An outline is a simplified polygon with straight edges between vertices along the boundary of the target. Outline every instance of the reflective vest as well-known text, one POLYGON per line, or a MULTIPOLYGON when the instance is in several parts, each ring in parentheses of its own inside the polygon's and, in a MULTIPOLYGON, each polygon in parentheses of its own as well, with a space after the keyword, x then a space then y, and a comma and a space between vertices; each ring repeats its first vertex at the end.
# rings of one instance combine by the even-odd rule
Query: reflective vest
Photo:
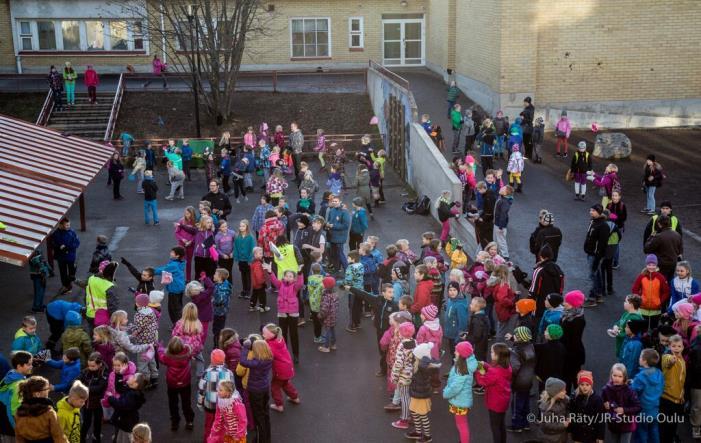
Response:
MULTIPOLYGON (((672 215, 670 216, 671 226, 671 230, 676 231, 677 229, 678 223, 678 219, 676 216, 672 215)), ((656 234, 656 227, 657 229, 656 223, 659 216, 658 214, 652 216, 652 231, 651 229, 652 234, 656 234)))
POLYGON ((289 270, 295 272, 295 275, 298 271, 298 264, 295 253, 293 245, 289 244, 278 248, 280 252, 281 256, 280 258, 274 255, 274 260, 276 264, 277 268, 277 275, 279 280, 283 280, 284 272, 289 270))
POLYGON ((86 290, 86 316, 89 318, 95 318, 95 312, 99 309, 107 309, 107 291, 114 286, 114 283, 96 276, 91 276, 88 280, 86 290))

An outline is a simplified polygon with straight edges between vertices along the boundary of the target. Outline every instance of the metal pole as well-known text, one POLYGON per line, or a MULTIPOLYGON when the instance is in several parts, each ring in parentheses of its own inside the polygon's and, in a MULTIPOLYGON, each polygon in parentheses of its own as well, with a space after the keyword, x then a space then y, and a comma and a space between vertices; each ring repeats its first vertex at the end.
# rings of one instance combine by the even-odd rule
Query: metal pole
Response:
POLYGON ((86 230, 85 204, 84 193, 81 193, 79 197, 79 206, 80 228, 81 232, 85 232, 86 230))
MULTIPOLYGON (((197 138, 201 137, 200 117, 199 112, 199 103, 198 92, 197 79, 196 62, 192 58, 191 65, 193 81, 193 88, 195 111, 196 126, 196 130, 197 138)), ((196 25, 194 25, 194 21, 197 16, 187 16, 190 23, 191 33, 191 51, 195 51, 195 33, 196 25)), ((191 53, 191 57, 195 54, 191 53)))

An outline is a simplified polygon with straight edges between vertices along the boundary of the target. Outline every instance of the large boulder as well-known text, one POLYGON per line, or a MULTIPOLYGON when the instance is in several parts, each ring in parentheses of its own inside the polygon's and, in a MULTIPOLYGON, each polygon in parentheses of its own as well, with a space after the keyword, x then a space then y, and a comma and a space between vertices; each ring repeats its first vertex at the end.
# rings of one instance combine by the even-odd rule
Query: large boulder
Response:
POLYGON ((630 140, 624 133, 601 133, 596 136, 593 154, 594 156, 605 159, 620 159, 629 157, 632 152, 632 145, 630 140))

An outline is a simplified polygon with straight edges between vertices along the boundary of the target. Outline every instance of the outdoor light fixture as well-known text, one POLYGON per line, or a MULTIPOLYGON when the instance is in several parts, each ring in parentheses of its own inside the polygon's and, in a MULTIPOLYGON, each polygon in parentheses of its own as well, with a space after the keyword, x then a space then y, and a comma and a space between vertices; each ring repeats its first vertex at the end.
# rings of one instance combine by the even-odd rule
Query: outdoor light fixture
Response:
POLYGON ((408 6, 408 1, 406 0, 401 0, 400 2, 400 6, 405 8, 406 7, 408 6))

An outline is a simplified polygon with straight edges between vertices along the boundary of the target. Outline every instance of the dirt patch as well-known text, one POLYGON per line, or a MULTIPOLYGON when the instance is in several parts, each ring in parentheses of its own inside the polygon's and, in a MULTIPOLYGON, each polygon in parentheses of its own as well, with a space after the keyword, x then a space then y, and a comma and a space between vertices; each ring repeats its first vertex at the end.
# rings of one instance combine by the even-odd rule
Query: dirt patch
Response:
MULTIPOLYGON (((318 128, 323 128, 327 133, 340 134, 351 134, 364 133, 370 130, 368 123, 373 114, 368 97, 361 94, 314 94, 292 93, 243 92, 236 94, 233 106, 235 116, 218 128, 214 120, 200 107, 202 137, 217 137, 225 130, 229 130, 234 136, 244 132, 248 126, 253 126, 257 129, 261 122, 267 122, 273 129, 276 124, 282 124, 287 131, 290 122, 297 121, 305 133, 312 133, 318 128)), ((137 138, 194 137, 196 131, 193 94, 185 93, 164 93, 128 92, 122 104, 115 132, 115 137, 123 130, 127 130, 137 138)))
MULTIPOLYGON (((613 130, 609 132, 622 132, 630 138, 633 150, 631 157, 627 159, 610 161, 593 157, 594 171, 602 173, 608 163, 615 163, 619 168, 625 200, 629 212, 636 212, 643 208, 645 199, 642 189, 642 177, 645 160, 648 154, 655 154, 657 160, 663 167, 668 177, 662 187, 657 190, 656 199, 658 207, 661 201, 670 200, 673 204, 675 214, 679 217, 683 227, 701 235, 701 198, 698 192, 698 166, 701 162, 701 151, 697 148, 701 137, 701 128, 687 128, 689 129, 613 130)), ((551 157, 543 164, 563 179, 571 159, 571 155, 567 160, 553 161, 555 138, 551 133, 545 138, 544 155, 551 157)), ((590 152, 593 147, 595 136, 591 131, 575 131, 570 138, 570 154, 576 150, 576 145, 581 139, 586 141, 590 152)))
POLYGON ((0 113, 34 123, 38 117, 47 95, 46 93, 0 93, 0 113))

